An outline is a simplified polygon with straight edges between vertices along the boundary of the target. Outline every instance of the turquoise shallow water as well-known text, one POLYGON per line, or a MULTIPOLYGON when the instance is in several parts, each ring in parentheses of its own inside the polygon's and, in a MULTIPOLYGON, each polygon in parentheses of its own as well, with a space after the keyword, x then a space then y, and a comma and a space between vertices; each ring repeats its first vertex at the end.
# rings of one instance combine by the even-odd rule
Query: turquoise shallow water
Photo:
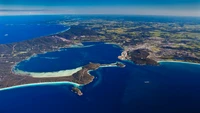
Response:
MULTIPOLYGON (((200 66, 198 65, 186 63, 182 63, 162 62, 160 66, 139 66, 130 62, 120 61, 127 65, 125 68, 107 67, 99 68, 98 70, 90 72, 95 78, 93 82, 88 85, 80 87, 84 95, 80 97, 73 93, 71 90, 74 84, 67 83, 52 83, 36 85, 35 84, 3 90, 0 90, 0 113, 199 113, 200 111, 199 104, 200 106, 200 66)), ((121 53, 122 49, 115 45, 111 45, 102 43, 83 43, 87 47, 81 48, 68 48, 58 52, 53 52, 42 54, 32 58, 28 61, 21 62, 16 68, 26 71, 35 72, 49 72, 75 68, 87 64, 88 62, 103 63, 112 63, 118 61, 117 56, 121 53)), ((40 17, 38 18, 28 18, 25 22, 32 23, 36 21, 46 20, 47 17, 40 17)), ((0 24, 5 23, 13 24, 11 22, 12 18, 7 19, 9 20, 0 21, 0 24)), ((24 22, 19 17, 16 22, 18 25, 24 22)), ((48 18, 49 19, 55 19, 55 17, 48 18)))
MULTIPOLYGON (((40 85, 28 87, 17 88, 0 92, 0 101, 5 103, 0 106, 0 109, 4 112, 14 112, 18 113, 22 111, 28 111, 31 113, 56 113, 54 112, 65 113, 67 112, 72 113, 92 112, 99 113, 140 113, 177 113, 200 112, 199 106, 200 102, 200 75, 200 65, 186 63, 170 62, 162 62, 160 66, 139 66, 130 62, 122 61, 126 66, 125 68, 109 67, 102 67, 95 71, 90 72, 95 78, 91 84, 80 87, 84 94, 84 95, 80 97, 73 93, 71 91, 72 84, 65 83, 57 84, 40 85)), ((109 63, 118 61, 117 56, 121 53, 121 49, 112 45, 100 43, 85 43, 85 45, 94 45, 83 48, 68 48, 60 53, 54 52, 40 55, 22 63, 20 68, 31 66, 36 66, 33 71, 35 72, 50 71, 45 68, 43 70, 39 70, 37 62, 49 67, 48 69, 53 68, 55 61, 51 61, 52 65, 45 65, 43 57, 55 57, 54 54, 58 57, 56 60, 62 59, 63 63, 69 64, 71 65, 62 65, 56 66, 56 72, 60 69, 70 69, 84 64, 90 61, 89 59, 94 62, 109 63), (99 51, 107 48, 106 50, 110 50, 112 52, 99 51), (90 55, 93 53, 93 49, 100 52, 90 55), (86 57, 79 57, 84 54, 86 57), (70 53, 74 50, 75 54, 70 53), (85 59, 89 61, 81 61, 85 59), (105 60, 100 60, 102 58, 105 60)), ((27 70, 30 68, 23 68, 27 70)))

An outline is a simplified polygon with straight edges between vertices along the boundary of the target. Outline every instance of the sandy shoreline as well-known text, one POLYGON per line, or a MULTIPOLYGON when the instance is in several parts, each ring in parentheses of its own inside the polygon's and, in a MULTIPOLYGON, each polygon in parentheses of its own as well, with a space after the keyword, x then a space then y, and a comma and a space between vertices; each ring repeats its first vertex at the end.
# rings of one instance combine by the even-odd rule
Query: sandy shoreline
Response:
MULTIPOLYGON (((11 66, 11 71, 13 74, 22 75, 27 74, 25 75, 29 74, 30 76, 30 72, 26 72, 19 70, 15 70, 16 66, 20 64, 18 63, 21 63, 23 61, 28 61, 32 58, 38 57, 38 55, 45 54, 49 52, 44 52, 42 53, 34 54, 29 57, 28 57, 25 59, 19 62, 15 62, 15 64, 11 66)), ((85 47, 81 44, 83 43, 76 43, 78 44, 69 45, 69 47, 60 48, 56 51, 64 51, 64 49, 73 48, 83 48, 85 47)), ((37 73, 32 73, 32 75, 35 74, 39 74, 37 73)), ((48 51, 51 52, 56 52, 54 51, 48 51)), ((62 70, 65 71, 67 70, 62 70)), ((55 77, 57 77, 56 75, 55 77)))
MULTIPOLYGON (((11 71, 13 74, 22 75, 28 75, 33 77, 34 78, 42 78, 57 77, 62 77, 71 76, 75 73, 81 70, 82 68, 83 67, 78 67, 74 69, 67 70, 63 70, 54 72, 28 72, 20 70, 18 70, 17 71, 16 66, 20 64, 19 63, 23 61, 27 61, 31 59, 32 58, 36 57, 40 54, 45 54, 49 52, 45 52, 44 53, 34 54, 31 56, 19 62, 17 62, 13 65, 12 66, 11 71)), ((72 48, 80 48, 91 47, 95 45, 89 45, 85 46, 81 43, 76 43, 78 44, 70 45, 69 47, 61 48, 57 51, 65 51, 65 49, 72 48)), ((116 44, 111 44, 114 45, 118 45, 116 44)), ((55 51, 50 51, 50 52, 54 52, 55 51)), ((109 66, 104 66, 107 67, 109 66)))
POLYGON ((0 91, 11 90, 12 89, 19 88, 28 87, 32 87, 44 85, 57 85, 68 84, 75 85, 73 86, 78 87, 82 85, 72 82, 65 81, 61 81, 59 82, 48 82, 38 83, 34 83, 19 85, 14 86, 3 88, 1 88, 0 91))
MULTIPOLYGON (((18 85, 10 87, 0 89, 0 91, 11 90, 11 89, 20 88, 34 86, 49 85, 55 85, 68 84, 75 85, 73 86, 78 87, 82 85, 77 83, 65 81, 60 81, 62 82, 49 82, 37 83, 33 83, 21 85, 18 85)), ((158 61, 158 63, 180 63, 187 64, 196 65, 200 65, 200 64, 196 63, 185 62, 179 61, 158 61)), ((109 67, 116 67, 118 66, 110 65, 103 65, 105 66, 100 66, 100 68, 109 67)), ((91 69, 90 71, 89 69, 87 73, 90 74, 91 69)), ((56 77, 61 77, 60 75, 56 75, 56 77)), ((66 72, 64 71, 62 72, 66 74, 66 72)), ((56 73, 58 74, 60 73, 54 72, 52 73, 56 73)), ((42 77, 41 78, 45 76, 41 76, 38 78, 42 77)), ((82 70, 82 67, 81 68, 82 70)), ((48 76, 49 78, 49 75, 48 76)))
MULTIPOLYGON (((67 70, 63 70, 55 72, 40 72, 42 73, 34 72, 25 72, 21 70, 15 70, 15 68, 13 68, 21 62, 17 62, 17 64, 16 62, 14 66, 13 64, 12 71, 13 73, 19 75, 28 75, 33 77, 34 78, 39 78, 62 77, 71 76, 75 73, 76 73, 82 69, 82 67, 80 67, 73 69, 67 70)), ((59 84, 67 83, 72 84, 76 86, 80 86, 81 85, 73 82, 69 82, 65 81, 66 82, 49 82, 39 83, 35 83, 20 85, 15 86, 6 88, 0 89, 0 91, 3 90, 17 88, 22 87, 35 86, 40 85, 59 84)), ((68 48, 81 48, 95 46, 93 45, 87 45, 85 46, 81 43, 77 43, 75 44, 74 44, 64 48, 61 48, 57 51, 62 51, 62 49, 64 50, 68 48)), ((175 61, 171 60, 172 61, 168 60, 170 61, 160 60, 162 61, 156 61, 159 63, 163 63, 167 62, 172 63, 180 63, 196 65, 200 65, 199 63, 195 63, 179 61, 175 61)), ((117 66, 110 64, 112 65, 106 65, 100 66, 100 68, 109 67, 117 67, 117 66)), ((34 57, 37 57, 38 54, 35 54, 31 56, 24 60, 29 60, 34 57)), ((120 46, 120 45, 113 43, 104 43, 107 44, 116 45, 123 49, 125 49, 120 46)), ((90 75, 91 75, 90 72, 91 71, 90 69, 87 73, 90 75)), ((41 53, 39 54, 44 54, 48 52, 43 52, 45 53, 41 53)), ((49 52, 53 52, 55 51, 51 51, 49 52)), ((129 61, 128 59, 127 61, 129 61)))
POLYGON ((27 76, 28 75, 34 78, 47 78, 60 77, 64 77, 71 76, 75 73, 76 73, 81 70, 82 70, 82 67, 78 67, 78 68, 66 70, 64 70, 53 72, 27 72, 20 70, 13 70, 15 74, 19 75, 23 75, 27 76))
POLYGON ((160 60, 162 61, 158 61, 158 63, 178 63, 189 64, 196 65, 200 65, 199 63, 186 62, 180 61, 175 61, 171 60, 167 61, 168 60, 164 61, 166 60, 160 60))

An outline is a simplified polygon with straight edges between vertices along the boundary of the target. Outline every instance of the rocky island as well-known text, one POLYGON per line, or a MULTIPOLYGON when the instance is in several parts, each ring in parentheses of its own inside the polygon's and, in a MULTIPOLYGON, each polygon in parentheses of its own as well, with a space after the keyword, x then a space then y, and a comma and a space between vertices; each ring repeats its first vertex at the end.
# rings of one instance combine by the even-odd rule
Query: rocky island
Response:
MULTIPOLYGON (((1 44, 0 47, 0 76, 0 88, 5 88, 20 85, 28 84, 32 83, 53 82, 59 82, 67 81, 79 84, 80 85, 86 85, 93 81, 94 77, 94 76, 90 75, 89 72, 97 69, 101 66, 114 65, 115 67, 115 63, 113 64, 106 64, 90 63, 84 66, 78 71, 70 76, 69 75, 63 76, 54 76, 44 77, 32 76, 28 73, 23 74, 17 73, 13 71, 14 67, 17 63, 30 58, 35 55, 40 54, 42 54, 48 52, 57 51, 61 49, 62 48, 68 48, 75 45, 79 44, 81 42, 78 42, 64 38, 54 35, 50 36, 47 36, 21 42, 9 44, 1 44)), ((76 93, 81 96, 82 94, 81 90, 77 87, 72 88, 72 90, 76 93)))
MULTIPOLYGON (((0 88, 12 87, 13 86, 25 84, 47 82, 68 81, 84 85, 88 84, 93 81, 94 77, 89 74, 88 71, 98 69, 99 67, 109 65, 109 64, 90 63, 82 67, 82 69, 70 76, 56 77, 35 78, 31 76, 27 75, 23 75, 17 74, 13 72, 13 68, 17 63, 29 58, 34 55, 48 52, 57 51, 63 48, 67 48, 85 41, 104 42, 117 44, 125 50, 122 53, 118 58, 122 60, 130 60, 137 64, 142 65, 159 65, 157 62, 161 60, 178 60, 182 61, 200 63, 200 55, 198 51, 200 51, 196 42, 194 46, 190 43, 194 41, 191 37, 190 40, 184 40, 184 37, 180 37, 180 41, 173 38, 174 36, 171 32, 166 30, 170 26, 166 27, 169 23, 150 23, 134 22, 139 27, 134 28, 130 25, 134 23, 130 21, 123 21, 115 19, 112 21, 106 20, 91 19, 91 21, 87 20, 78 20, 74 19, 74 20, 59 21, 60 24, 67 25, 71 25, 70 30, 52 35, 37 38, 20 42, 8 44, 0 44, 0 88), (155 28, 155 24, 160 24, 160 27, 155 28), (159 30, 159 35, 158 32, 154 30, 159 30), (172 34, 171 38, 168 37, 172 34), (148 25, 148 29, 146 29, 148 25)), ((181 31, 188 33, 188 37, 192 36, 188 31, 194 30, 193 27, 189 29, 183 26, 181 31)), ((82 95, 82 93, 76 86, 72 90, 78 94, 78 95, 82 95)), ((125 67, 125 65, 119 62, 113 65, 120 67, 125 67)), ((176 23, 177 27, 180 23, 176 23)), ((178 30, 175 34, 179 34, 178 30)))

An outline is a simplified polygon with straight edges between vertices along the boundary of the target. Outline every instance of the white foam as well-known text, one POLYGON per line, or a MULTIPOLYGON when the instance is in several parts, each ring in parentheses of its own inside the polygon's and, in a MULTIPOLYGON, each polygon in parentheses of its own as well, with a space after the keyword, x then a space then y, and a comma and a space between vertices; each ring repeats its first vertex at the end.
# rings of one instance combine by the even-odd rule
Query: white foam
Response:
POLYGON ((189 64, 196 65, 200 65, 200 63, 195 63, 189 62, 177 61, 158 61, 158 63, 169 63, 167 62, 172 63, 178 63, 189 64))
MULTIPOLYGON (((59 32, 55 33, 56 34, 63 33, 71 29, 71 27, 69 27, 69 28, 59 32)), ((64 27, 66 27, 65 25, 64 27)))
POLYGON ((82 44, 75 44, 77 45, 72 45, 69 47, 67 48, 86 48, 91 47, 96 45, 89 45, 85 46, 82 44))
POLYGON ((103 68, 104 67, 119 67, 117 65, 111 64, 109 65, 107 65, 99 66, 103 68))
POLYGON ((117 43, 116 43, 107 42, 103 44, 113 45, 115 47, 124 49, 123 48, 122 46, 121 48, 121 45, 117 43))
POLYGON ((43 78, 58 77, 62 77, 71 76, 75 73, 83 69, 81 68, 83 67, 78 67, 78 68, 67 70, 63 70, 55 72, 28 72, 17 69, 13 70, 15 74, 22 75, 29 75, 35 78, 43 78))
POLYGON ((24 61, 28 61, 32 58, 34 58, 38 57, 39 54, 33 54, 32 56, 27 58, 28 59, 22 60, 24 61))
POLYGON ((104 64, 103 66, 103 64, 100 66, 101 68, 106 67, 118 67, 117 64, 117 62, 109 64, 104 64))
POLYGON ((61 81, 59 82, 50 82, 36 83, 26 84, 13 86, 5 88, 0 89, 0 91, 10 90, 13 89, 17 88, 30 87, 36 86, 47 85, 58 85, 65 84, 69 84, 73 85, 77 87, 81 86, 82 85, 72 82, 65 81, 61 81))

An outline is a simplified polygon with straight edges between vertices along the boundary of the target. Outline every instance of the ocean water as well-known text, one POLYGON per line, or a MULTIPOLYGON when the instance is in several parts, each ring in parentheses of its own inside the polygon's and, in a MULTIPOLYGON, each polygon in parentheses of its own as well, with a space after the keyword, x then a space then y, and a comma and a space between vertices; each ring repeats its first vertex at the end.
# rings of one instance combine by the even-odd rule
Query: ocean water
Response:
POLYGON ((52 21, 53 20, 60 19, 63 17, 57 16, 0 16, 0 44, 4 44, 16 42, 22 41, 34 38, 48 35, 59 32, 65 30, 66 30, 70 27, 61 25, 54 23, 48 23, 52 21))
MULTIPOLYGON (((92 113, 163 113, 199 113, 200 111, 199 104, 200 106, 200 65, 185 63, 173 62, 162 62, 160 66, 140 66, 130 62, 124 61, 120 61, 127 65, 125 68, 113 67, 102 67, 95 71, 90 72, 95 78, 93 82, 88 85, 80 87, 84 95, 83 96, 79 96, 71 91, 72 84, 54 84, 17 88, 10 90, 0 91, 0 113, 20 113, 24 112, 33 113, 92 113)), ((45 65, 46 59, 40 57, 60 57, 54 60, 59 60, 67 59, 62 62, 71 65, 65 65, 55 66, 56 70, 63 69, 69 69, 83 65, 90 60, 81 62, 80 60, 89 59, 94 62, 94 61, 104 63, 111 63, 117 61, 116 57, 121 53, 121 49, 115 45, 100 43, 85 43, 86 47, 80 48, 71 48, 63 49, 63 51, 57 52, 53 52, 39 55, 27 61, 21 63, 22 67, 18 67, 27 71, 36 71, 40 72, 43 71, 47 72, 48 70, 45 68, 41 70, 38 68, 38 64, 34 62, 45 64, 41 67, 49 66, 49 71, 52 69, 52 65, 56 62, 52 61, 51 65, 45 65), (79 54, 82 52, 89 55, 83 58, 79 54), (37 66, 36 68, 26 68, 29 66, 37 66), (101 50, 108 50, 111 52, 101 51, 101 50), (96 54, 93 54, 93 50, 96 50, 96 54), (105 59, 102 62, 101 58, 105 59), (76 52, 74 54, 70 51, 76 52), (71 63, 75 62, 75 64, 71 63), (94 46, 87 46, 92 45, 94 46)))
MULTIPOLYGON (((126 66, 125 68, 113 67, 102 67, 95 71, 90 72, 95 78, 93 82, 85 86, 80 87, 84 95, 83 96, 79 96, 71 91, 73 84, 67 83, 57 83, 26 86, 4 90, 0 90, 0 113, 200 113, 199 105, 200 105, 200 65, 186 63, 172 62, 162 62, 160 66, 143 66, 135 65, 133 62, 122 61, 126 66)), ((31 58, 30 60, 26 60, 18 64, 16 68, 22 70, 32 72, 49 72, 70 69, 82 66, 90 62, 101 63, 112 63, 118 61, 117 56, 121 53, 122 49, 115 45, 100 43, 86 42, 83 47, 76 47, 63 49, 57 52, 50 52, 45 54, 41 54, 31 58)), ((41 36, 47 35, 37 31, 46 32, 43 27, 47 26, 47 22, 59 18, 52 16, 39 16, 34 18, 25 16, 26 19, 21 19, 22 17, 13 18, 9 17, 0 17, 0 28, 6 25, 10 26, 14 25, 19 26, 8 29, 9 33, 5 32, 0 35, 0 43, 9 43, 34 38, 33 35, 41 36), (18 38, 12 39, 14 37, 11 37, 11 41, 7 39, 3 42, 2 35, 9 34, 6 37, 14 35, 15 36, 19 36, 18 28, 21 28, 23 23, 30 24, 28 32, 33 30, 31 36, 23 31, 22 33, 24 33, 31 37, 18 38), (41 29, 37 29, 40 25, 41 29), (39 30, 34 31, 35 29, 39 30)), ((58 31, 50 30, 47 34, 52 34, 58 31)), ((58 30, 56 24, 55 29, 58 30)))

